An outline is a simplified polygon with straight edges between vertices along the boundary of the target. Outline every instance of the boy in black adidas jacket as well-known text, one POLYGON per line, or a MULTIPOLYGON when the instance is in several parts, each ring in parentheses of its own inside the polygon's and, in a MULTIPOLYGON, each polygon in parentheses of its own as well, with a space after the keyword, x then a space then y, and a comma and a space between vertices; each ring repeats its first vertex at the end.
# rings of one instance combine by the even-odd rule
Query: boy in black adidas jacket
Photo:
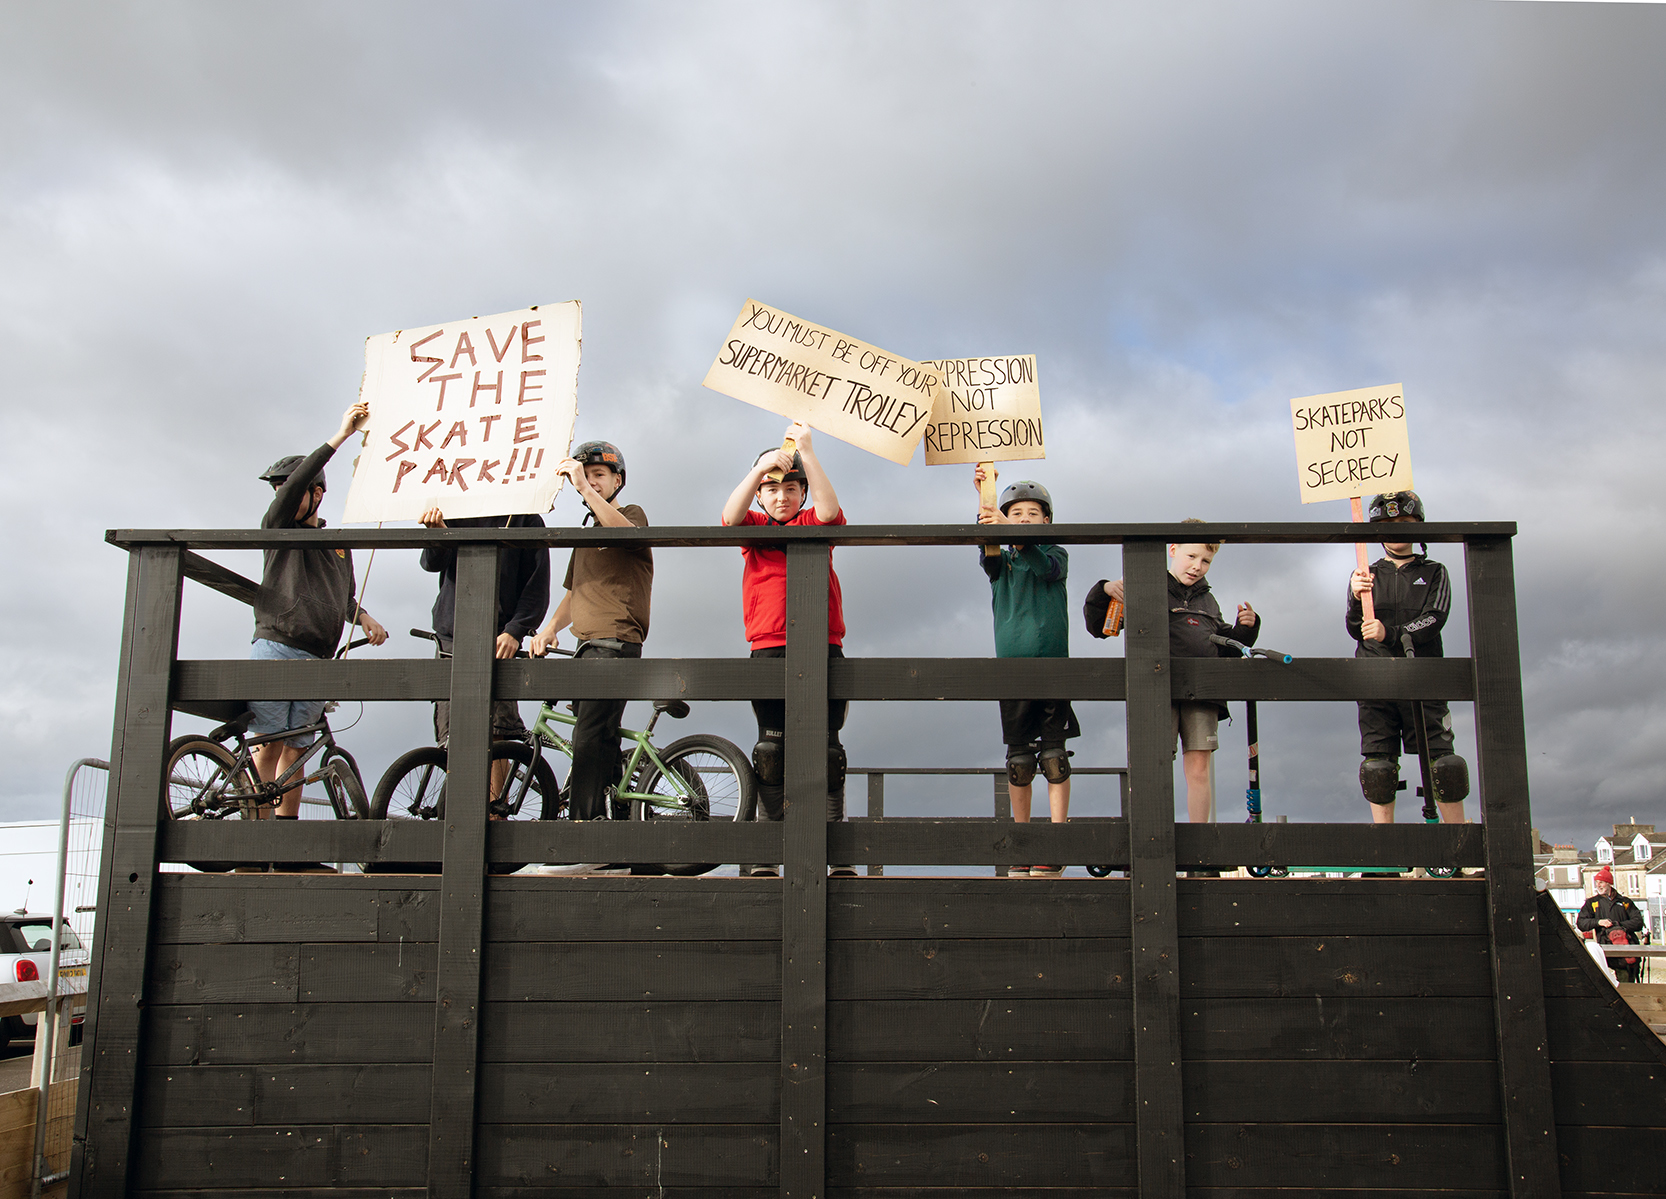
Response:
MULTIPOLYGON (((1414 657, 1443 657, 1441 632, 1450 612, 1451 586, 1445 566, 1416 551, 1412 543, 1383 540, 1385 555, 1368 570, 1358 569, 1351 575, 1346 620, 1347 630, 1357 643, 1355 657, 1405 657, 1404 639, 1409 636, 1414 657), (1364 621, 1361 594, 1369 592, 1374 599, 1375 620, 1364 621)), ((1418 751, 1414 704, 1408 701, 1369 700, 1358 703, 1362 760, 1360 782, 1376 823, 1393 823, 1401 750, 1415 757, 1418 751)), ((1424 718, 1438 806, 1443 823, 1464 823, 1463 800, 1469 791, 1467 762, 1455 753, 1449 706, 1442 701, 1423 701, 1424 718)), ((1381 494, 1372 500, 1368 513, 1370 522, 1395 524, 1425 521, 1424 505, 1414 491, 1381 494)))

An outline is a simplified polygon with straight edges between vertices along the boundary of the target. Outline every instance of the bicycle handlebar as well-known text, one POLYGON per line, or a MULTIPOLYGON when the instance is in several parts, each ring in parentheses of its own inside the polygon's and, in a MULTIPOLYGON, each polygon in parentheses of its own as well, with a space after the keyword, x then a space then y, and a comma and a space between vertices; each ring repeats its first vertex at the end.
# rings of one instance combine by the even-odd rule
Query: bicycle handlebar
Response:
MULTIPOLYGON (((411 636, 435 642, 440 647, 439 652, 441 657, 452 657, 450 651, 445 650, 441 644, 439 636, 431 630, 414 628, 409 630, 411 636)), ((575 651, 552 646, 549 652, 566 656, 576 656, 575 651)), ((520 658, 526 658, 531 656, 526 650, 517 650, 515 657, 520 658)))
POLYGON ((1250 647, 1238 641, 1219 635, 1210 635, 1209 640, 1213 643, 1238 650, 1243 657, 1260 657, 1289 664, 1293 661, 1293 656, 1279 651, 1250 647))

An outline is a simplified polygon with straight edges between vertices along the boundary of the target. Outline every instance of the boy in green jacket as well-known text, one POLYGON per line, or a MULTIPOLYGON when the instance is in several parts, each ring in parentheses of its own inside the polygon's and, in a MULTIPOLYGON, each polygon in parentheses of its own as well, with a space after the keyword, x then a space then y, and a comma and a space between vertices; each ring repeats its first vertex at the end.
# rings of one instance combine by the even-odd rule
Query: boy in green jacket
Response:
MULTIPOLYGON (((981 563, 991 583, 997 657, 1068 657, 1067 553, 1061 546, 1032 545, 1022 547, 1010 546, 993 555, 979 549, 981 563)), ((1000 700, 1011 808, 1015 822, 1030 821, 1032 781, 1038 770, 1046 780, 1051 820, 1060 824, 1068 820, 1070 766, 1066 740, 1080 736, 1080 726, 1068 700, 1000 700)), ((1053 505, 1047 489, 1034 481, 1021 481, 1004 489, 998 508, 980 507, 980 524, 1051 524, 1053 505)), ((1011 867, 1010 877, 1060 877, 1061 866, 1011 867)), ((993 483, 994 467, 979 464, 974 470, 974 483, 981 489, 987 473, 993 483)))

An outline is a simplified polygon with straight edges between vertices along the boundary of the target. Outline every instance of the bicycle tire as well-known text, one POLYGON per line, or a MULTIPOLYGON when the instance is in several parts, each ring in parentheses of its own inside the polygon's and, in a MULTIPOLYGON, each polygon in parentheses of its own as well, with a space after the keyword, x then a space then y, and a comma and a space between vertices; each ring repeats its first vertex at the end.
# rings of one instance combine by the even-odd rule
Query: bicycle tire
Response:
MULTIPOLYGON (((491 818, 507 820, 543 819, 556 813, 561 806, 560 789, 552 767, 531 745, 520 741, 499 741, 491 746, 491 759, 494 769, 502 761, 510 764, 501 789, 490 798, 488 806, 491 818), (512 802, 516 805, 512 812, 508 808, 512 802)), ((513 874, 526 866, 525 862, 489 863, 487 873, 495 875, 513 874)))
MULTIPOLYGON (((749 758, 734 743, 715 735, 695 734, 675 741, 658 755, 668 771, 675 771, 685 786, 696 792, 692 807, 650 758, 641 765, 631 790, 644 795, 664 794, 664 802, 657 803, 652 799, 632 799, 630 805, 632 819, 750 820, 756 815, 755 780, 749 758)), ((707 874, 721 863, 666 863, 640 866, 643 871, 685 876, 707 874)))
MULTIPOLYGON (((443 816, 448 755, 445 749, 437 746, 421 746, 406 752, 393 762, 378 782, 370 802, 370 819, 381 820, 435 819, 443 816)), ((443 869, 440 862, 389 865, 374 863, 359 863, 363 873, 395 873, 438 874, 443 869)))
MULTIPOLYGON (((166 820, 215 819, 248 816, 255 786, 246 769, 238 769, 236 757, 216 741, 197 735, 185 735, 170 743, 159 799, 161 817, 166 820), (210 817, 197 808, 197 800, 222 780, 224 784, 220 794, 248 796, 247 800, 238 800, 237 811, 210 817)), ((226 873, 238 864, 231 862, 187 862, 192 868, 205 873, 226 873)))
MULTIPOLYGON (((369 802, 356 763, 351 754, 338 746, 325 750, 321 760, 322 769, 330 771, 341 791, 341 799, 345 801, 345 811, 332 789, 332 804, 338 819, 368 819, 370 812, 369 802)), ((330 789, 331 775, 326 775, 326 788, 330 789)))

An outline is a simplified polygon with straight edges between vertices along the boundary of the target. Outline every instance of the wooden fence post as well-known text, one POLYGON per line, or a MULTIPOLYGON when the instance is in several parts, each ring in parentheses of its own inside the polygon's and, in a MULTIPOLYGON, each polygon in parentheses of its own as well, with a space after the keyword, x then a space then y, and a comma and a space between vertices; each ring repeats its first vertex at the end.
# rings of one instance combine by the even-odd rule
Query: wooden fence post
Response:
POLYGON ((1173 747, 1165 545, 1162 541, 1129 540, 1123 548, 1126 607, 1128 790, 1136 1121, 1139 1192, 1142 1199, 1184 1199, 1185 1185, 1178 959, 1175 820, 1173 788, 1173 747))
POLYGON ((161 797, 170 729, 169 686, 177 645, 182 585, 182 549, 175 546, 148 546, 131 553, 111 755, 111 797, 106 807, 96 933, 89 974, 89 998, 70 1174, 71 1195, 88 1199, 118 1199, 126 1194, 132 1151, 132 1122, 139 1083, 138 1051, 147 972, 161 797))
POLYGON ((788 564, 785 751, 786 765, 782 933, 780 1192, 784 1199, 818 1199, 825 1193, 826 1117, 827 838, 828 632, 829 549, 825 543, 795 542, 788 547, 788 564))
POLYGON ((497 627, 498 547, 471 543, 458 549, 443 861, 440 898, 427 1187, 429 1199, 470 1199, 473 1186, 486 861, 487 799, 490 775, 491 713, 497 627))
POLYGON ((1552 1199, 1561 1193, 1549 1059, 1535 879, 1511 539, 1504 537, 1474 537, 1465 542, 1478 756, 1479 799, 1485 826, 1486 878, 1503 1118, 1512 1199, 1552 1199))

